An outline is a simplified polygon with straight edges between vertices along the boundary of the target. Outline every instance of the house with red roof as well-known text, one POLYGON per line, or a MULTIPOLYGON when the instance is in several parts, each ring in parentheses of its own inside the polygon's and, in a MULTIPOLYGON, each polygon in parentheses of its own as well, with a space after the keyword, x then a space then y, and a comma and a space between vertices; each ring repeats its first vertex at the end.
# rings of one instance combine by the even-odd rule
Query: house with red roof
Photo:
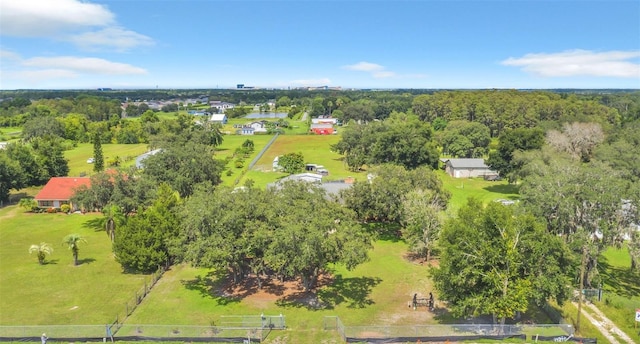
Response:
POLYGON ((70 199, 78 188, 83 185, 90 188, 90 178, 86 177, 52 177, 43 188, 36 196, 35 198, 40 208, 59 208, 64 204, 70 204, 73 210, 75 208, 70 203, 70 199))

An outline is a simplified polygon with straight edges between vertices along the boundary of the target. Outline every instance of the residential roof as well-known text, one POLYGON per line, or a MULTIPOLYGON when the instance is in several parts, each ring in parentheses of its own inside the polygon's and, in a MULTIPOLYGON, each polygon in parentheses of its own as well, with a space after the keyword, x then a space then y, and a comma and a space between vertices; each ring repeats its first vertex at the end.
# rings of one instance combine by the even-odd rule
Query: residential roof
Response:
POLYGON ((312 129, 324 129, 333 128, 333 125, 329 123, 314 123, 309 127, 312 129))
POLYGON ((144 164, 143 165, 143 160, 162 151, 162 149, 156 149, 143 154, 142 154, 136 158, 136 163, 135 161, 136 168, 143 168, 144 164))
POLYGON ((449 159, 445 162, 447 163, 454 168, 462 168, 483 169, 488 169, 489 167, 485 164, 484 159, 476 159, 470 158, 468 159, 463 158, 459 159, 449 159))
POLYGON ((224 114, 215 114, 211 115, 210 121, 224 121, 224 120, 226 117, 226 115, 224 114))
POLYGON ((90 178, 86 177, 52 177, 43 188, 35 197, 36 200, 69 200, 74 194, 77 188, 83 185, 90 187, 90 178))

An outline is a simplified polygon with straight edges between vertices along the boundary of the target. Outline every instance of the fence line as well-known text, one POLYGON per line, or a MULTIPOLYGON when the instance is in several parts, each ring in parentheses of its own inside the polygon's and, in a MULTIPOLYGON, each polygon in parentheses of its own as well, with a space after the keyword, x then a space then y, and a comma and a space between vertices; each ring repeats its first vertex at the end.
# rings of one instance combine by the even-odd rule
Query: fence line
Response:
POLYGON ((573 326, 565 324, 514 325, 475 324, 427 325, 379 325, 345 326, 337 316, 325 316, 323 320, 323 329, 337 331, 345 342, 361 340, 385 340, 401 339, 401 341, 432 338, 450 338, 452 339, 465 337, 476 338, 513 338, 525 336, 535 337, 533 336, 562 337, 573 336, 574 332, 573 326))
POLYGON ((270 147, 277 138, 279 135, 279 133, 275 133, 274 135, 266 145, 260 150, 256 156, 242 172, 241 175, 236 178, 233 185, 237 185, 242 177, 243 177, 245 173, 252 169, 259 160, 263 155, 270 147))
POLYGON ((123 325, 126 320, 144 299, 162 276, 167 269, 164 267, 160 267, 156 272, 152 273, 149 280, 145 279, 144 286, 135 292, 133 298, 126 302, 124 308, 124 313, 120 313, 116 314, 115 319, 107 328, 107 334, 111 336, 115 336, 123 325))

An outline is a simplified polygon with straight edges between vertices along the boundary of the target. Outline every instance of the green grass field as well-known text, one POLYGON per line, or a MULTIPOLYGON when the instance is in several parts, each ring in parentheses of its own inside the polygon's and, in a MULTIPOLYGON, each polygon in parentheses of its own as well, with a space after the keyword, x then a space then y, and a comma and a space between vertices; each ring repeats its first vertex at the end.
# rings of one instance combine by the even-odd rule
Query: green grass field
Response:
POLYGON ((58 214, 38 214, 24 213, 22 209, 15 206, 0 209, 0 301, 0 325, 80 324, 104 324, 112 322, 123 306, 143 284, 146 275, 122 274, 120 265, 115 262, 111 249, 111 244, 105 232, 86 227, 86 223, 102 215, 58 214), (86 243, 80 243, 79 259, 80 265, 74 266, 72 253, 62 244, 62 240, 67 234, 77 233, 86 238, 86 243), (47 241, 53 248, 53 253, 47 257, 47 264, 43 265, 38 264, 36 256, 28 253, 29 246, 47 241))
MULTIPOLYGON (((103 144, 102 146, 105 168, 109 168, 107 161, 117 156, 121 159, 121 167, 134 166, 136 157, 148 151, 148 144, 103 144)), ((69 160, 68 164, 70 169, 68 176, 79 176, 83 173, 88 176, 94 174, 93 169, 93 164, 87 163, 87 159, 93 156, 93 144, 89 143, 80 143, 77 147, 71 150, 65 151, 65 158, 69 160)))
POLYGON ((640 344, 640 324, 634 324, 636 310, 640 309, 640 272, 630 270, 631 262, 630 256, 626 247, 620 248, 610 248, 605 251, 599 262, 599 267, 601 270, 604 283, 603 290, 603 298, 601 302, 595 302, 596 306, 611 320, 634 340, 640 344))
MULTIPOLYGON (((288 330, 271 332, 268 343, 283 343, 340 342, 337 332, 322 331, 324 316, 339 316, 346 326, 431 324, 457 322, 449 317, 411 309, 406 305, 414 292, 424 295, 433 290, 426 266, 405 258, 406 246, 403 241, 387 239, 376 242, 370 254, 371 260, 350 272, 339 266, 333 267, 331 283, 324 284, 317 293, 321 308, 307 306, 312 296, 299 290, 286 294, 276 285, 267 288, 268 292, 246 290, 241 297, 222 296, 224 281, 217 279, 214 271, 182 265, 175 266, 165 274, 150 294, 126 322, 130 324, 199 325, 206 326, 221 322, 224 315, 282 314, 286 317, 288 330)), ((88 223, 101 215, 28 214, 15 206, 0 208, 0 325, 32 324, 104 324, 113 321, 149 276, 124 274, 114 259, 106 233, 89 228, 88 223), (80 256, 81 266, 73 267, 71 252, 61 245, 62 238, 69 233, 79 233, 87 238, 87 243, 81 245, 80 256), (55 250, 47 265, 39 265, 35 256, 28 255, 29 246, 42 241, 52 244, 55 250)), ((279 137, 252 170, 245 172, 240 184, 251 178, 259 188, 280 178, 285 174, 271 171, 273 157, 290 152, 302 152, 306 162, 324 165, 330 173, 326 179, 340 179, 351 176, 359 180, 366 178, 366 172, 353 173, 347 170, 340 155, 329 150, 330 146, 338 142, 341 135, 285 135, 279 137)), ((605 298, 599 307, 629 334, 633 334, 633 320, 628 313, 640 305, 640 275, 628 271, 629 259, 625 250, 610 249, 606 252, 600 266, 605 280, 605 298)), ((498 199, 518 200, 517 187, 503 181, 491 182, 480 179, 455 179, 438 170, 445 188, 453 194, 448 211, 451 215, 472 196, 486 202, 498 199)), ((255 154, 244 161, 247 165, 270 139, 271 135, 240 136, 226 135, 215 156, 221 160, 231 155, 246 139, 254 140, 255 154)), ((93 155, 92 144, 81 144, 75 149, 65 153, 74 176, 84 172, 92 175, 92 165, 85 160, 93 155)), ((147 150, 146 145, 103 145, 104 156, 134 157, 147 150)), ((583 319, 582 336, 595 337, 605 341, 594 328, 583 319)), ((224 185, 232 185, 244 169, 235 169, 231 164, 232 176, 223 176, 224 185)), ((570 304, 562 307, 566 319, 575 320, 575 311, 570 304)), ((545 315, 533 311, 527 317, 545 323, 545 315)))
POLYGON ((407 246, 400 242, 378 241, 371 253, 371 260, 352 271, 347 271, 341 267, 334 267, 333 284, 322 287, 317 294, 324 307, 318 309, 299 303, 294 300, 307 300, 313 295, 297 290, 292 295, 277 295, 283 291, 274 286, 264 286, 268 292, 245 291, 242 297, 226 297, 221 295, 223 287, 220 281, 215 279, 215 271, 181 265, 166 273, 152 293, 128 321, 132 324, 177 324, 208 325, 223 321, 222 316, 236 315, 283 314, 286 318, 288 331, 274 331, 270 336, 271 341, 280 336, 287 336, 292 343, 315 343, 327 338, 327 332, 322 331, 324 316, 339 316, 345 324, 351 326, 383 323, 401 325, 435 323, 432 314, 423 310, 414 312, 407 304, 414 292, 426 295, 431 290, 431 283, 427 275, 427 266, 410 262, 403 258, 407 246))

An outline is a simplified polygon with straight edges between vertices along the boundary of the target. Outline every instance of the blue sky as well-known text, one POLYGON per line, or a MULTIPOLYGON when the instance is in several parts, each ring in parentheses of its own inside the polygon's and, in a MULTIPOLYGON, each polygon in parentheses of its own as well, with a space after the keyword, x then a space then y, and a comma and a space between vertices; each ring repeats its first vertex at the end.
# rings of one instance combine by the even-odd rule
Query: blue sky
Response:
POLYGON ((101 0, 0 0, 0 89, 35 88, 39 89, 110 88, 229 88, 241 83, 250 86, 280 88, 323 85, 347 88, 640 88, 640 1, 431 1, 326 1, 101 0))

